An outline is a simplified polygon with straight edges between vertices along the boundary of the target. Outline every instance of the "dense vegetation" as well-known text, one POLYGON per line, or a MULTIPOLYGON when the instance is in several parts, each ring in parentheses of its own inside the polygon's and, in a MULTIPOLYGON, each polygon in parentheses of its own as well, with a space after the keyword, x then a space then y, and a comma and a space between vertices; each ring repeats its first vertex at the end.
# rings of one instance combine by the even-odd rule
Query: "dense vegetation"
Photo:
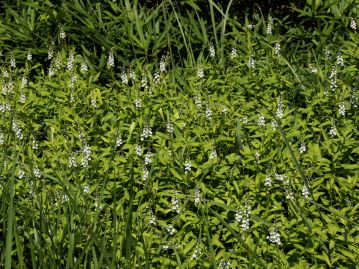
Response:
POLYGON ((359 37, 357 30, 359 7, 358 1, 310 0, 300 5, 269 1, 248 2, 241 10, 239 1, 80 1, 2 1, 0 28, 0 200, 0 268, 337 268, 356 268, 359 257, 359 171, 358 89, 359 37))

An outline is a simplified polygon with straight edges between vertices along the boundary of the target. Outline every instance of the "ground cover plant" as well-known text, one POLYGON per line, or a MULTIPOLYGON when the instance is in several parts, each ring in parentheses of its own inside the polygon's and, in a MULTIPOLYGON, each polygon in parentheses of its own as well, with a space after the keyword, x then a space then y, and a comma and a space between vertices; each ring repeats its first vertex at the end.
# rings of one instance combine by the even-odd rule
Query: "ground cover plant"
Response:
POLYGON ((101 3, 66 1, 62 4, 48 1, 12 4, 4 1, 1 22, 0 87, 0 201, 0 266, 6 268, 330 268, 356 268, 359 258, 359 173, 358 86, 359 38, 357 30, 358 6, 355 1, 307 1, 307 5, 286 7, 298 15, 276 17, 273 12, 262 10, 259 5, 238 14, 231 9, 233 0, 226 4, 213 1, 157 2, 105 1, 101 3), (204 17, 202 6, 209 7, 204 17))

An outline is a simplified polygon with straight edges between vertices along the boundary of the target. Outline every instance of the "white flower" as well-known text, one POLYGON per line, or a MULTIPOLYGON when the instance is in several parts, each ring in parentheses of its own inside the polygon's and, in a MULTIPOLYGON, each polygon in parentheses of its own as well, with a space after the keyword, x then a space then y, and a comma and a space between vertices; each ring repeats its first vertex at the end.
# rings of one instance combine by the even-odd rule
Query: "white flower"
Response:
POLYGON ((265 181, 264 185, 269 188, 272 186, 272 180, 270 176, 268 174, 265 179, 265 181))
POLYGON ((247 231, 250 227, 249 220, 250 213, 250 209, 249 200, 247 200, 245 204, 245 208, 243 216, 242 223, 241 227, 243 231, 247 231))
POLYGON ((174 131, 173 125, 169 122, 166 124, 166 129, 168 133, 172 134, 174 131))
POLYGON ((248 122, 248 118, 246 117, 242 117, 244 118, 239 119, 239 121, 245 124, 249 123, 248 122))
POLYGON ((337 129, 335 125, 334 125, 332 126, 331 127, 329 133, 332 137, 337 136, 337 129))
POLYGON ((156 219, 153 213, 152 209, 150 209, 149 212, 149 225, 154 225, 156 223, 156 219))
POLYGON ((25 178, 26 175, 23 169, 21 167, 18 172, 18 178, 21 179, 25 178))
POLYGON ((167 232, 171 235, 174 235, 176 233, 176 229, 171 225, 170 225, 166 227, 167 232))
POLYGON ((219 264, 219 269, 228 269, 232 268, 232 266, 230 262, 228 261, 221 260, 219 264))
POLYGON ((28 81, 25 75, 22 76, 21 85, 21 89, 22 89, 26 88, 28 81))
POLYGON ((128 83, 128 79, 127 75, 125 71, 125 68, 123 68, 121 76, 121 79, 122 83, 127 85, 128 83))
POLYGON ((356 21, 352 18, 351 17, 350 27, 354 30, 356 30, 356 21))
POLYGON ((74 53, 72 50, 69 53, 69 55, 67 63, 67 69, 72 72, 74 68, 74 62, 75 58, 74 53))
POLYGON ((265 119, 263 115, 260 115, 258 119, 258 122, 257 122, 260 127, 266 126, 265 125, 265 119))
POLYGON ((235 220, 239 223, 242 221, 243 217, 242 211, 240 210, 238 210, 235 215, 235 220))
POLYGON ((330 57, 331 52, 327 46, 324 50, 324 53, 327 59, 331 58, 330 57))
POLYGON ((194 102, 195 100, 195 105, 198 111, 199 110, 202 108, 202 103, 200 94, 198 94, 195 98, 194 102))
POLYGON ((154 82, 155 84, 159 84, 160 82, 160 74, 157 70, 157 72, 155 72, 154 77, 154 82))
POLYGON ((18 123, 17 123, 15 119, 13 119, 12 124, 12 129, 15 133, 18 139, 21 140, 23 139, 23 136, 21 128, 18 123))
POLYGON ((215 148, 213 148, 210 154, 209 158, 210 160, 213 159, 217 158, 217 150, 216 152, 215 148))
POLYGON ((4 95, 6 95, 12 92, 14 88, 14 85, 11 79, 10 81, 9 79, 8 83, 3 82, 2 89, 3 96, 4 95))
POLYGON ((66 33, 65 33, 63 28, 61 26, 59 35, 60 39, 64 40, 66 37, 66 33))
POLYGON ((89 162, 91 159, 91 151, 89 146, 85 143, 83 145, 82 151, 82 155, 81 166, 85 168, 87 167, 89 162))
POLYGON ((121 135, 122 134, 119 134, 116 139, 116 147, 120 147, 123 143, 123 141, 121 135))
POLYGON ((303 186, 302 193, 303 196, 307 199, 309 197, 310 193, 307 187, 305 186, 303 186))
POLYGON ((89 185, 86 184, 83 189, 83 192, 87 194, 88 193, 90 192, 90 188, 89 185))
POLYGON ((48 60, 51 60, 53 57, 53 50, 52 46, 51 46, 48 51, 48 60))
POLYGON ((29 50, 27 55, 27 59, 28 61, 32 61, 32 55, 30 50, 29 50))
POLYGON ((141 135, 141 141, 143 141, 149 137, 153 136, 152 135, 152 130, 150 125, 149 124, 145 124, 141 135))
POLYGON ((185 173, 185 174, 189 173, 191 170, 192 165, 190 161, 191 160, 186 160, 184 164, 185 168, 184 167, 185 173))
POLYGON ((268 35, 271 35, 272 33, 272 21, 270 17, 269 17, 267 26, 267 30, 266 31, 268 35))
POLYGON ((199 247, 196 247, 196 248, 191 257, 192 260, 197 260, 200 256, 202 253, 199 247))
POLYGON ((212 58, 214 58, 216 53, 215 50, 215 49, 212 43, 211 42, 209 49, 211 59, 212 58))
POLYGON ((16 63, 15 58, 13 54, 14 53, 11 53, 10 58, 10 64, 11 68, 16 68, 16 63))
POLYGON ((152 153, 150 152, 148 152, 145 156, 144 162, 146 166, 147 165, 150 164, 152 161, 152 153))
POLYGON ((40 178, 42 174, 41 173, 37 165, 35 164, 33 168, 33 172, 35 177, 38 178, 40 178))
POLYGON ((232 59, 232 60, 238 56, 237 49, 236 48, 232 48, 231 53, 230 59, 232 59))
POLYGON ((255 154, 254 152, 254 156, 257 162, 258 162, 260 155, 257 151, 255 154))
POLYGON ((309 72, 315 74, 318 72, 318 69, 312 65, 311 64, 307 67, 309 68, 309 72))
POLYGON ((159 66, 160 72, 166 72, 166 60, 167 60, 165 55, 164 54, 161 58, 161 60, 159 66))
POLYGON ((274 244, 281 245, 280 235, 276 227, 275 230, 274 228, 272 232, 271 230, 269 237, 268 235, 267 238, 270 242, 274 244))
POLYGON ((135 101, 135 104, 136 108, 141 108, 142 106, 142 102, 140 98, 138 96, 135 101))
POLYGON ((0 145, 3 145, 5 141, 4 134, 2 133, 0 133, 0 145))
POLYGON ((254 69, 255 67, 254 59, 253 56, 250 56, 248 61, 248 65, 250 69, 254 69))
POLYGON ((4 67, 2 73, 4 78, 9 78, 9 73, 4 67))
POLYGON ((253 30, 255 26, 252 24, 248 24, 247 27, 252 30, 252 28, 253 30))
POLYGON ((280 48, 280 43, 278 42, 276 42, 274 50, 275 55, 279 56, 281 47, 280 48))
POLYGON ((178 198, 177 199, 176 194, 173 195, 175 196, 173 196, 171 201, 172 207, 171 209, 176 212, 179 213, 180 213, 180 202, 178 198))
POLYGON ((339 115, 344 116, 345 116, 346 110, 345 105, 342 101, 339 105, 339 107, 338 111, 339 115))
POLYGON ((88 67, 86 63, 87 62, 82 62, 80 68, 80 72, 82 73, 86 73, 88 71, 88 67))
POLYGON ((142 156, 142 149, 141 145, 136 145, 135 152, 136 150, 136 153, 139 157, 142 156))
POLYGON ((201 196, 201 192, 199 188, 198 187, 195 189, 194 200, 195 205, 196 205, 200 202, 201 196))
POLYGON ((33 137, 32 144, 32 149, 37 150, 38 148, 38 143, 35 137, 33 137))
POLYGON ((341 53, 338 53, 336 63, 338 65, 344 67, 344 61, 341 53))
POLYGON ((77 167, 77 164, 76 159, 73 153, 70 153, 68 157, 68 166, 69 168, 76 167, 77 167))
POLYGON ((205 115, 210 121, 212 118, 212 111, 210 106, 208 105, 207 104, 206 113, 205 111, 205 115))
POLYGON ((307 150, 306 145, 304 142, 302 142, 299 149, 299 152, 302 154, 307 150))
POLYGON ((75 101, 73 90, 70 94, 70 98, 69 102, 72 103, 75 101))
POLYGON ((97 103, 96 99, 92 97, 91 100, 91 104, 93 108, 96 108, 97 107, 97 103))
POLYGON ((72 88, 74 88, 75 83, 77 80, 77 78, 75 74, 73 74, 70 79, 69 87, 72 88))
POLYGON ((142 177, 143 181, 147 181, 147 180, 149 176, 149 172, 147 168, 145 166, 142 173, 142 177))
POLYGON ((204 71, 202 67, 199 67, 197 73, 197 74, 199 78, 203 78, 204 76, 204 71))
POLYGON ((227 113, 228 112, 228 108, 226 106, 222 105, 220 105, 221 112, 223 113, 227 113))
POLYGON ((353 108, 357 108, 359 100, 358 101, 358 96, 357 96, 353 94, 350 99, 350 102, 353 107, 353 108))
POLYGON ((135 80, 136 78, 135 72, 134 71, 132 67, 130 67, 129 74, 130 79, 135 80))
POLYGON ((51 77, 55 75, 55 71, 53 67, 51 65, 48 71, 48 76, 51 77))
POLYGON ((114 68, 115 65, 114 60, 114 56, 112 51, 110 51, 109 54, 107 64, 109 68, 114 68))
POLYGON ((286 178, 286 176, 284 175, 278 174, 274 174, 274 176, 276 179, 277 180, 283 182, 286 178))
POLYGON ((278 98, 278 102, 277 106, 276 117, 280 119, 282 119, 284 115, 283 108, 283 103, 282 98, 278 98))
POLYGON ((335 79, 333 78, 331 81, 331 85, 330 86, 332 91, 334 92, 338 87, 338 86, 335 79))
POLYGON ((34 194, 33 182, 31 181, 30 180, 29 186, 29 190, 30 196, 33 196, 34 194))
POLYGON ((146 89, 148 86, 148 80, 146 76, 144 75, 142 75, 141 80, 141 87, 146 89))
POLYGON ((329 77, 330 79, 334 79, 336 77, 337 73, 337 68, 335 65, 331 70, 329 77))
POLYGON ((294 199, 294 195, 289 185, 285 190, 286 194, 286 199, 294 200, 292 199, 294 199))

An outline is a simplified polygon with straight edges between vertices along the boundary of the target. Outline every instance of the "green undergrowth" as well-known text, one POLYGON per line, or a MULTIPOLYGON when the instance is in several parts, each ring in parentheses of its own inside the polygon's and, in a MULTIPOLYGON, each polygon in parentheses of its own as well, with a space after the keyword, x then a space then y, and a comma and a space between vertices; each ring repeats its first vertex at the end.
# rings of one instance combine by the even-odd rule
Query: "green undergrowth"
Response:
MULTIPOLYGON (((257 21, 246 20, 241 27, 227 35, 224 20, 219 25, 216 37, 192 54, 190 39, 186 39, 188 52, 179 62, 169 49, 159 57, 151 59, 140 56, 122 60, 118 48, 112 46, 101 56, 102 68, 95 68, 79 47, 66 43, 67 37, 59 33, 60 44, 53 46, 44 63, 26 49, 21 63, 15 49, 1 55, 0 96, 0 253, 0 267, 9 268, 327 268, 356 268, 359 255, 359 173, 358 86, 359 38, 356 30, 350 25, 342 35, 336 33, 319 46, 315 40, 307 46, 295 42, 295 33, 280 34, 274 31, 279 23, 275 18, 256 17, 257 21)), ((174 20, 180 21, 177 13, 170 13, 174 20)), ((215 11, 221 8, 209 1, 215 11)), ((225 21, 230 20, 223 9, 225 21)))

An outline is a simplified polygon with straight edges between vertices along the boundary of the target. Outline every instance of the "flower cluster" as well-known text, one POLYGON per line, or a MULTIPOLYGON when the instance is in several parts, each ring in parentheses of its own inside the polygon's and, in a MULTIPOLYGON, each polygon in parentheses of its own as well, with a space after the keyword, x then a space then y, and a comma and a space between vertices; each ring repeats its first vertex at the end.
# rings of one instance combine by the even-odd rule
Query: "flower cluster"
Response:
POLYGON ((185 174, 189 173, 191 170, 192 165, 190 161, 191 160, 186 160, 184 164, 185 168, 184 167, 185 174))
POLYGON ((231 51, 230 59, 232 60, 238 56, 237 49, 233 47, 231 51))
POLYGON ((250 57, 249 55, 248 64, 249 69, 254 69, 255 68, 255 64, 253 56, 251 55, 250 57))
POLYGON ((307 150, 306 145, 304 142, 302 142, 299 149, 299 152, 302 154, 307 150))
POLYGON ((276 42, 274 50, 275 55, 279 56, 280 54, 280 48, 281 50, 280 43, 278 42, 276 42))
POLYGON ((68 167, 70 168, 75 167, 73 168, 77 167, 77 164, 75 155, 71 152, 68 157, 68 167))
POLYGON ((197 75, 199 78, 203 78, 204 76, 204 71, 202 67, 199 67, 197 71, 197 75))
POLYGON ((270 188, 272 185, 272 180, 271 176, 267 175, 265 178, 265 182, 264 185, 268 188, 270 188))
POLYGON ((274 244, 281 245, 281 242, 280 235, 277 228, 274 228, 270 233, 270 234, 271 235, 267 236, 267 238, 270 242, 274 244))
POLYGON ((272 33, 272 25, 273 27, 272 23, 272 19, 270 16, 268 19, 267 27, 266 31, 268 35, 271 35, 272 33))
POLYGON ((152 130, 150 125, 149 124, 145 124, 141 135, 141 141, 143 141, 147 139, 147 138, 152 136, 152 130))
POLYGON ((120 147, 123 143, 123 141, 121 135, 122 134, 119 134, 116 139, 116 147, 120 147))
POLYGON ((201 199, 201 192, 199 188, 197 187, 196 186, 194 197, 194 202, 196 206, 200 201, 201 199))
POLYGON ((108 59, 107 64, 109 68, 113 68, 115 67, 114 56, 113 52, 111 51, 110 50, 108 57, 108 59))
POLYGON ((215 50, 215 49, 212 43, 211 43, 209 47, 209 51, 211 59, 212 58, 214 58, 216 53, 215 50))
POLYGON ((282 98, 280 98, 282 97, 278 98, 277 108, 276 115, 277 118, 282 119, 284 115, 283 109, 284 109, 282 98))
POLYGON ((258 122, 257 122, 260 127, 264 127, 265 125, 265 117, 262 115, 260 115, 258 119, 258 122))
POLYGON ((180 213, 180 201, 177 196, 176 193, 176 191, 172 197, 172 201, 171 199, 172 208, 171 209, 176 212, 179 213, 180 213))
POLYGON ((245 208, 242 212, 242 210, 238 210, 235 215, 235 218, 238 223, 240 223, 240 225, 243 231, 247 231, 250 227, 249 219, 250 215, 250 209, 249 200, 247 200, 245 204, 245 208))

